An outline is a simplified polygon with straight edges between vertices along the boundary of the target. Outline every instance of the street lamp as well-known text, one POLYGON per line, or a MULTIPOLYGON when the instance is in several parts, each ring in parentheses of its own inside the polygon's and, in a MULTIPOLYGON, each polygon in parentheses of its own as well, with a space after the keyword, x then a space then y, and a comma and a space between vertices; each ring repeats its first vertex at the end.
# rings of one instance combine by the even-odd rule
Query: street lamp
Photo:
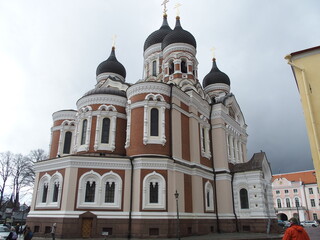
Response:
POLYGON ((177 216, 177 235, 179 240, 180 240, 180 229, 179 214, 179 209, 178 204, 179 194, 176 189, 176 192, 174 194, 176 200, 177 216))

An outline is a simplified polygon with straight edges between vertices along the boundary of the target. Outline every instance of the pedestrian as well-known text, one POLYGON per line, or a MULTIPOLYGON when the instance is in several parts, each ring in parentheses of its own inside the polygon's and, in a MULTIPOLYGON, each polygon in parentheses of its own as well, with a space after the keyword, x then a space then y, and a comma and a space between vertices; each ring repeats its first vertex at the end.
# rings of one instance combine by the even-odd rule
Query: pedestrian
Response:
POLYGON ((24 234, 24 240, 31 240, 33 236, 33 232, 31 230, 29 226, 28 225, 25 229, 24 234))
POLYGON ((286 229, 285 233, 282 240, 310 240, 309 236, 308 235, 304 229, 300 224, 299 226, 298 220, 295 218, 291 218, 290 220, 289 218, 290 226, 290 227, 286 229))
POLYGON ((18 222, 15 228, 16 233, 19 234, 20 232, 20 224, 18 222))
POLYGON ((19 237, 18 236, 14 227, 11 227, 11 229, 10 233, 7 237, 6 240, 15 240, 19 237))
POLYGON ((53 223, 51 230, 52 240, 55 240, 56 227, 56 223, 53 223))

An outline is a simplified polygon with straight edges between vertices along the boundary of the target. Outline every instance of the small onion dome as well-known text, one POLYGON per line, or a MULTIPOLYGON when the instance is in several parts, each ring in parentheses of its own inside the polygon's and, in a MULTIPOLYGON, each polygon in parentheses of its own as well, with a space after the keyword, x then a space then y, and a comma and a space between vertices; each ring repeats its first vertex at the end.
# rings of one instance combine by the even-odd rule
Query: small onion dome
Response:
POLYGON ((115 73, 121 75, 124 79, 126 76, 126 71, 123 65, 116 59, 115 52, 115 47, 112 47, 112 50, 110 55, 108 59, 99 64, 98 68, 97 66, 96 74, 97 76, 102 73, 110 72, 111 73, 115 73))
POLYGON ((104 87, 100 88, 96 88, 89 91, 83 95, 83 97, 96 94, 107 94, 121 96, 126 97, 126 93, 125 92, 120 90, 116 88, 108 87, 104 87))
POLYGON ((162 43, 162 50, 163 50, 169 45, 175 43, 186 43, 191 45, 196 48, 196 41, 193 35, 189 32, 185 30, 181 27, 180 21, 180 17, 178 15, 176 18, 176 24, 174 30, 168 34, 166 36, 163 40, 162 43))
POLYGON ((158 43, 162 43, 162 42, 166 35, 172 31, 172 30, 168 24, 167 19, 167 14, 163 15, 163 22, 161 28, 157 30, 150 34, 147 38, 144 44, 144 51, 151 46, 158 43))
POLYGON ((229 87, 230 85, 230 80, 228 76, 224 73, 219 70, 216 64, 216 60, 217 59, 213 58, 213 62, 211 71, 204 77, 203 82, 203 86, 204 88, 208 86, 209 85, 219 83, 223 83, 228 85, 229 87))

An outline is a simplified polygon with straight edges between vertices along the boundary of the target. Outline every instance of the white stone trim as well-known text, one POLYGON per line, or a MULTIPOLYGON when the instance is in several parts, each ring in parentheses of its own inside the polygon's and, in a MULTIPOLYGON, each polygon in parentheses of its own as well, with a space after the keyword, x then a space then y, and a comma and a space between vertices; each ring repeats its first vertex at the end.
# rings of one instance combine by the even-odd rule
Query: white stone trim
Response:
POLYGON ((136 95, 143 94, 148 93, 146 94, 153 93, 157 93, 163 95, 170 96, 170 86, 164 83, 152 82, 142 82, 134 85, 133 85, 127 89, 127 98, 130 99, 134 96, 136 95))
POLYGON ((69 119, 70 120, 74 120, 76 117, 77 111, 75 110, 60 110, 62 111, 58 111, 52 114, 53 121, 69 119))
POLYGON ((57 155, 56 157, 70 154, 72 153, 72 149, 74 148, 75 128, 75 121, 64 120, 62 123, 59 127, 60 129, 60 133, 58 147, 57 155), (70 148, 70 152, 65 154, 63 152, 65 141, 65 135, 67 132, 71 132, 72 135, 71 140, 70 148))
POLYGON ((142 209, 147 210, 165 210, 166 208, 166 182, 164 178, 161 174, 157 174, 155 171, 145 176, 143 180, 143 200, 142 209), (150 198, 149 200, 150 192, 150 183, 154 183, 152 184, 158 183, 158 203, 150 203, 150 198))
POLYGON ((125 148, 128 149, 126 148, 130 147, 131 133, 131 108, 132 110, 131 105, 131 100, 128 100, 126 110, 127 118, 127 122, 126 137, 125 148))
POLYGON ((127 99, 125 97, 113 95, 103 94, 93 94, 95 95, 90 95, 80 98, 77 102, 77 108, 80 109, 86 106, 90 105, 99 104, 103 104, 107 103, 118 106, 125 107, 127 99))
POLYGON ((208 180, 205 184, 204 190, 205 196, 204 195, 205 201, 205 210, 208 211, 214 211, 214 198, 213 187, 212 185, 208 180), (208 201, 207 194, 209 194, 209 207, 208 205, 208 201))

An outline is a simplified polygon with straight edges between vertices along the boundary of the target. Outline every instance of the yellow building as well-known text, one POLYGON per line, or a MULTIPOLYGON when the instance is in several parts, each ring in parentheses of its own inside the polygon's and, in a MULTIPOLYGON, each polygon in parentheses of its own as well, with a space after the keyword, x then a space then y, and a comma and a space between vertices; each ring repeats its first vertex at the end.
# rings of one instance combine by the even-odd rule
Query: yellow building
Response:
MULTIPOLYGON (((284 58, 288 60, 288 64, 291 65, 300 95, 305 118, 310 145, 313 161, 316 172, 317 179, 320 179, 320 138, 319 140, 320 132, 320 46, 307 49, 296 52, 289 54, 284 58)), ((320 188, 319 181, 318 180, 318 185, 320 188)))

